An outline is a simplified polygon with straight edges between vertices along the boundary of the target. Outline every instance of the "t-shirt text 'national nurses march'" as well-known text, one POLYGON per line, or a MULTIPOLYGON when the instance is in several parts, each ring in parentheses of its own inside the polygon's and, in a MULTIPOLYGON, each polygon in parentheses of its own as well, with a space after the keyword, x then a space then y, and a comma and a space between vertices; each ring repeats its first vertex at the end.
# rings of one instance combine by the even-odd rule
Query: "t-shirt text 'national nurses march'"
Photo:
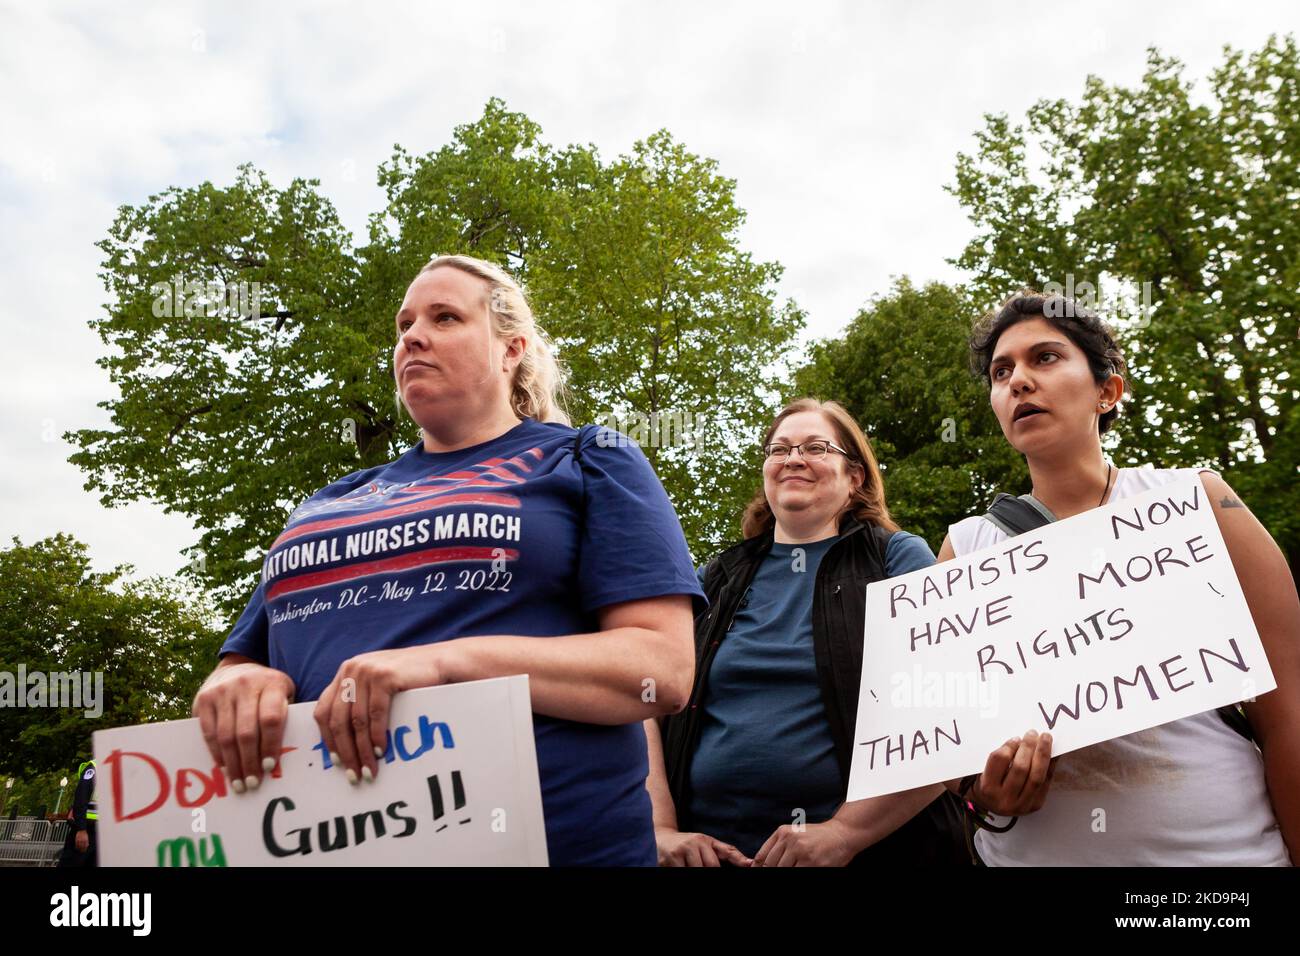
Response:
MULTIPOLYGON (((428 453, 419 444, 389 464, 350 475, 320 491, 296 510, 264 560, 261 583, 222 649, 268 663, 294 679, 297 700, 317 699, 346 659, 361 653, 486 634, 548 636, 596 631, 600 607, 665 594, 687 594, 703 601, 676 514, 641 450, 598 428, 585 427, 576 459, 574 428, 527 419, 494 441, 452 452, 428 453)), ((640 726, 600 727, 535 716, 538 756, 552 862, 627 862, 629 853, 655 860, 645 792, 645 744, 640 726)))
POLYGON ((506 493, 510 485, 523 482, 540 456, 540 449, 534 449, 508 460, 490 458, 459 472, 401 483, 379 479, 330 502, 310 502, 298 509, 268 554, 261 577, 272 605, 285 597, 285 606, 271 613, 273 624, 331 609, 331 603, 314 592, 356 581, 356 586, 337 591, 339 605, 391 600, 409 601, 415 590, 391 577, 377 585, 372 579, 414 569, 431 569, 425 585, 440 591, 446 580, 445 565, 491 562, 490 574, 477 575, 466 568, 461 571, 461 587, 475 581, 474 590, 508 590, 513 574, 506 567, 520 556, 517 547, 498 547, 494 543, 517 544, 521 538, 520 497, 506 493), (311 606, 294 605, 293 596, 311 596, 311 606), (469 491, 478 488, 502 489, 493 493, 469 491), (449 543, 419 551, 414 546, 449 543), (441 567, 436 582, 431 571, 441 567))

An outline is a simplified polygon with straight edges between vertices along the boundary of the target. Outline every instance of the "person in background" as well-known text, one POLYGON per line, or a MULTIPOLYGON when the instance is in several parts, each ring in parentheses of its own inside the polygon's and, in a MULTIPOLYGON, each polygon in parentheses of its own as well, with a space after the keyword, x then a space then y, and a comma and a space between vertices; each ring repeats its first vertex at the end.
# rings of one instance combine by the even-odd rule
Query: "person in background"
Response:
POLYGON ((889 515, 879 467, 865 434, 841 404, 804 398, 787 405, 765 431, 762 484, 743 516, 744 541, 716 556, 700 572, 710 609, 695 620, 696 672, 688 707, 679 714, 645 724, 652 759, 648 787, 653 797, 659 863, 671 866, 794 866, 970 864, 959 809, 940 784, 864 801, 845 803, 861 676, 866 584, 934 564, 934 556, 922 538, 901 530, 889 515))
POLYGON ((82 762, 78 771, 78 781, 74 794, 73 803, 68 815, 69 829, 58 863, 58 867, 97 867, 97 803, 94 798, 96 770, 94 760, 82 762))

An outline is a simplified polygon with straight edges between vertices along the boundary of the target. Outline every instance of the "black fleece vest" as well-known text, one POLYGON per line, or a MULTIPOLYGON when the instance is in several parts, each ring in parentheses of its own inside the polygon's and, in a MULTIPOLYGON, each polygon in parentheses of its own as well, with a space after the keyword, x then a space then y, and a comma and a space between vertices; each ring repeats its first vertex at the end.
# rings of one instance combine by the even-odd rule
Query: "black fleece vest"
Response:
MULTIPOLYGON (((815 582, 812 624, 816 672, 846 794, 851 762, 862 667, 866 584, 886 578, 885 553, 892 532, 875 526, 865 526, 850 516, 842 526, 840 540, 833 544, 820 563, 815 582)), ((680 713, 660 720, 668 782, 682 831, 693 830, 688 815, 690 765, 700 734, 702 711, 712 661, 731 627, 758 567, 771 548, 773 537, 771 531, 724 550, 705 567, 703 588, 711 606, 695 620, 696 665, 694 686, 686 707, 680 713)), ((970 865, 971 859, 965 840, 962 816, 954 797, 946 792, 893 834, 858 855, 853 864, 886 865, 970 865)))

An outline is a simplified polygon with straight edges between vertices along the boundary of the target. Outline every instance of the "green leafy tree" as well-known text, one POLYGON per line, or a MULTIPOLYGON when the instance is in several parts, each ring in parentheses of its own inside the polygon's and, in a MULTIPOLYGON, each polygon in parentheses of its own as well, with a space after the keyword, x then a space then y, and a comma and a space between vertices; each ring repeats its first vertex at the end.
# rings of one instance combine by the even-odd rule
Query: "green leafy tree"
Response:
POLYGON ((1042 101, 1030 109, 1025 124, 1012 125, 1005 116, 988 116, 973 154, 959 156, 953 191, 976 226, 976 233, 956 263, 974 273, 973 285, 985 306, 1025 284, 1094 285, 1103 311, 1119 316, 1134 396, 1117 424, 1117 462, 1216 467, 1237 488, 1287 552, 1293 569, 1300 568, 1300 356, 1294 344, 1300 331, 1300 57, 1294 37, 1274 38, 1251 55, 1229 49, 1200 97, 1177 61, 1150 50, 1146 74, 1135 88, 1112 86, 1091 76, 1079 101, 1042 101), (1146 297, 1150 310, 1133 307, 1146 297))
POLYGON ((738 518, 760 468, 753 435, 773 409, 777 371, 788 357, 804 317, 795 305, 775 301, 780 265, 755 262, 738 244, 745 213, 735 204, 735 182, 719 175, 716 162, 697 157, 661 130, 612 162, 603 163, 594 147, 573 145, 558 151, 543 143, 537 124, 491 100, 479 122, 457 128, 452 144, 421 158, 399 149, 379 173, 389 201, 385 214, 372 217, 370 246, 360 252, 370 283, 374 337, 389 354, 393 308, 415 272, 434 253, 468 252, 509 267, 528 286, 539 321, 554 342, 567 372, 568 409, 574 421, 618 424, 642 444, 677 510, 692 548, 700 558, 738 530, 738 518))
POLYGON ((370 217, 368 243, 357 250, 315 181, 296 180, 280 191, 247 165, 231 187, 170 188, 137 207, 123 206, 103 243, 108 315, 91 323, 112 351, 101 359, 120 395, 105 402, 112 426, 69 433, 80 449, 72 457, 106 506, 149 499, 190 517, 202 534, 188 572, 209 587, 230 619, 245 605, 264 553, 296 503, 348 472, 390 460, 415 441, 418 431, 399 409, 392 380, 393 314, 415 272, 435 253, 468 253, 506 265, 531 287, 538 316, 571 370, 570 402, 575 422, 603 420, 610 412, 709 417, 700 449, 647 447, 698 555, 728 535, 748 489, 740 475, 758 473, 753 450, 740 451, 775 399, 774 376, 803 319, 796 307, 775 302, 779 265, 753 262, 736 238, 745 214, 734 203, 734 182, 660 132, 608 165, 588 146, 550 147, 534 122, 491 99, 478 121, 457 127, 448 145, 420 157, 398 147, 378 172, 387 206, 370 217), (226 291, 258 285, 258 309, 233 294, 190 295, 179 310, 172 293, 178 281, 226 291))
POLYGON ((756 441, 779 396, 778 375, 804 322, 803 313, 792 303, 779 304, 775 289, 782 270, 778 264, 757 262, 741 249, 737 235, 746 215, 735 203, 735 182, 719 175, 716 162, 693 155, 662 130, 606 166, 592 169, 590 153, 570 153, 561 159, 562 180, 590 183, 589 188, 564 190, 565 209, 555 233, 528 270, 546 326, 556 337, 571 375, 572 408, 577 420, 619 422, 639 441, 669 493, 697 559, 702 560, 726 539, 739 537, 739 514, 760 481, 761 457, 756 441))
POLYGON ((21 816, 37 816, 43 807, 46 818, 63 820, 72 803, 77 782, 76 771, 87 755, 82 755, 72 766, 51 772, 36 774, 26 773, 12 777, 14 784, 12 788, 6 786, 7 779, 0 778, 0 804, 3 808, 3 816, 7 818, 12 811, 21 816), (61 788, 60 780, 65 778, 69 782, 61 788))
POLYGON ((278 191, 259 173, 244 165, 232 187, 170 188, 138 207, 123 206, 100 247, 105 252, 103 278, 111 297, 105 317, 90 322, 110 349, 100 360, 120 394, 99 404, 111 412, 112 427, 77 431, 65 436, 82 448, 70 458, 87 473, 86 489, 100 492, 104 506, 149 499, 189 518, 202 532, 190 569, 200 579, 219 586, 231 609, 259 566, 260 556, 292 507, 320 487, 363 462, 384 460, 396 414, 366 388, 362 331, 352 316, 358 269, 346 251, 349 237, 313 183, 299 180, 278 191), (340 440, 346 418, 356 422, 356 445, 340 440))
POLYGON ((0 598, 0 670, 17 678, 19 665, 27 672, 102 674, 101 716, 86 717, 91 705, 83 698, 84 707, 0 707, 0 774, 13 775, 69 772, 91 754, 91 735, 95 730, 189 716, 192 699, 209 669, 207 664, 219 645, 221 634, 213 628, 214 610, 202 597, 176 581, 160 578, 128 582, 129 565, 104 573, 93 571, 85 545, 64 534, 25 545, 15 538, 10 548, 0 550, 0 579, 6 583, 0 598))
POLYGON ((796 373, 788 398, 809 395, 841 402, 867 432, 881 465, 891 512, 904 529, 921 535, 937 550, 951 523, 984 510, 997 490, 1019 493, 1027 487, 1027 472, 1022 457, 1006 442, 990 407, 987 388, 970 373, 967 344, 972 321, 980 312, 967 291, 934 282, 919 288, 901 277, 888 294, 875 298, 857 314, 842 337, 816 342, 809 350, 809 361, 796 373))

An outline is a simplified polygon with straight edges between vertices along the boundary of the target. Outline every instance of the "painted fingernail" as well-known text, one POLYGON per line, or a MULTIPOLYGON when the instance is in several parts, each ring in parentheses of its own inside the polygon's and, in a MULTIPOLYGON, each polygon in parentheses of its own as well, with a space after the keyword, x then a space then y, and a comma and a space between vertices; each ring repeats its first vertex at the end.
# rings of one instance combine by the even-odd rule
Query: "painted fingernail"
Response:
POLYGON ((363 766, 362 771, 362 778, 367 782, 372 782, 374 779, 374 775, 368 766, 363 766))
POLYGON ((331 750, 329 754, 332 765, 337 765, 341 764, 341 760, 337 752, 332 751, 331 750))
POLYGON ((262 765, 264 772, 268 773, 273 771, 275 767, 275 758, 268 756, 263 758, 262 765))
POLYGON ((243 781, 238 778, 231 779, 231 786, 236 794, 241 794, 245 792, 245 786, 243 781))
POLYGON ((355 786, 358 782, 358 778, 356 773, 350 767, 346 771, 346 776, 349 783, 355 786))
POLYGON ((250 791, 256 790, 260 785, 260 778, 254 775, 250 775, 245 778, 245 784, 250 791))
POLYGON ((374 748, 374 754, 377 758, 381 758, 384 756, 384 752, 383 748, 376 746, 374 748))

